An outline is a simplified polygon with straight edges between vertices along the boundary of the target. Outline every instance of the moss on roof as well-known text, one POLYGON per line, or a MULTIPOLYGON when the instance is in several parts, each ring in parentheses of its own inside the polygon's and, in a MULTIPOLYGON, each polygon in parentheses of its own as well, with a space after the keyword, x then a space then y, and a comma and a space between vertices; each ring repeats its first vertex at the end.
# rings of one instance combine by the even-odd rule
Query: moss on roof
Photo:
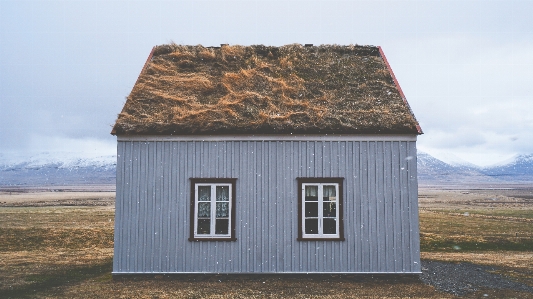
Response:
POLYGON ((336 45, 304 46, 296 44, 279 47, 259 46, 225 46, 219 47, 185 46, 172 44, 154 47, 152 56, 141 73, 117 120, 112 133, 118 135, 161 134, 183 135, 198 134, 278 134, 289 133, 322 134, 326 133, 347 134, 418 134, 417 122, 396 86, 387 66, 380 54, 379 48, 371 46, 340 46, 336 45))

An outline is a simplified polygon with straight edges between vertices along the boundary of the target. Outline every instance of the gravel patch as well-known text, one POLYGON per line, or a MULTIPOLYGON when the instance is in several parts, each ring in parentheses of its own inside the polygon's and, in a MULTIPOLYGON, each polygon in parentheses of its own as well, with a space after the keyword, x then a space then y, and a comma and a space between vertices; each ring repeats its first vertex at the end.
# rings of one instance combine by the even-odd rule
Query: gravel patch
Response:
POLYGON ((438 290, 453 294, 458 296, 462 296, 468 293, 477 291, 479 288, 502 289, 509 289, 529 292, 533 294, 533 287, 517 282, 512 281, 499 274, 489 273, 498 269, 494 267, 479 265, 464 262, 460 263, 453 263, 422 260, 422 273, 419 278, 425 283, 434 287, 438 290))

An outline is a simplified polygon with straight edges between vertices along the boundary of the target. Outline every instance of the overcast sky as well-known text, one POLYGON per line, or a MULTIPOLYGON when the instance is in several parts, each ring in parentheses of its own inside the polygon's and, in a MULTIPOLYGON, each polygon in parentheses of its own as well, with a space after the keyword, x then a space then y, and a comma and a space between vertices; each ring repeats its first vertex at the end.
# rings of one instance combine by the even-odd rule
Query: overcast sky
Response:
POLYGON ((489 165, 518 154, 533 154, 533 1, 498 0, 464 1, 168 1, 0 1, 0 152, 20 151, 87 151, 99 154, 114 153, 117 141, 109 132, 153 46, 173 42, 180 44, 216 46, 222 43, 249 45, 260 44, 279 46, 292 43, 378 45, 382 47, 425 134, 418 138, 418 149, 445 159, 449 153, 477 165, 489 165))

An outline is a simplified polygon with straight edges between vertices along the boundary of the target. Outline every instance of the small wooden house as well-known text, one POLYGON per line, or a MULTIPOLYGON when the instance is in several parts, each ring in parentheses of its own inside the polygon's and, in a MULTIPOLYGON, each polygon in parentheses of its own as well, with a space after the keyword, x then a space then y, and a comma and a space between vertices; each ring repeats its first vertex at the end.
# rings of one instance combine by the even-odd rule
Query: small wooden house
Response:
POLYGON ((420 273, 419 232, 417 194, 416 139, 422 132, 380 48, 372 46, 302 45, 295 44, 280 47, 223 45, 219 47, 171 45, 154 47, 111 132, 118 137, 116 214, 113 274, 155 273, 420 273))

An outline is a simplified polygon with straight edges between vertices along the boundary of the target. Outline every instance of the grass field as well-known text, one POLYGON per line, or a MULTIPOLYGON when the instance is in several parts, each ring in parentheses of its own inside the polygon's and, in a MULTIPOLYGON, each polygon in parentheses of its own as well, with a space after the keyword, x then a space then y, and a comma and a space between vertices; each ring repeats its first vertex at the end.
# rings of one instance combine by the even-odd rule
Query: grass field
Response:
MULTIPOLYGON (((49 204, 35 196, 35 201, 8 201, 9 194, 0 194, 0 298, 266 298, 454 298, 450 294, 439 292, 415 278, 388 279, 383 277, 339 276, 205 276, 185 276, 177 279, 155 276, 148 279, 142 278, 113 280, 111 274, 113 250, 113 222, 114 212, 112 198, 99 198, 100 194, 78 198, 61 198, 71 203, 67 205, 58 204, 52 197, 49 204)), ((529 198, 513 197, 510 193, 494 191, 490 194, 483 191, 478 193, 454 191, 422 190, 420 204, 421 243, 422 257, 426 259, 456 262, 461 261, 496 266, 495 272, 533 286, 533 207, 529 198)), ((483 289, 462 298, 531 298, 533 294, 509 290, 483 289)))

